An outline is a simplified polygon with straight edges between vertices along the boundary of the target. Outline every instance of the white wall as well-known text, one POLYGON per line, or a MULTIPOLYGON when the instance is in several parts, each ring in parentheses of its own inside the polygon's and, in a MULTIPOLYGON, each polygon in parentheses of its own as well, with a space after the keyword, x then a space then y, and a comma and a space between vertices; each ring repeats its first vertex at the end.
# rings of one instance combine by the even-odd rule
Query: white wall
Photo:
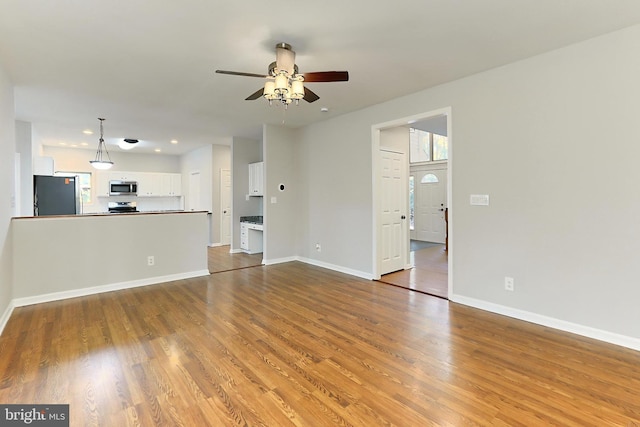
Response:
MULTIPOLYGON (((388 149, 399 153, 403 153, 409 157, 409 151, 410 135, 409 128, 405 126, 400 126, 393 128, 380 130, 380 147, 388 149)), ((410 160, 407 156, 407 162, 410 160)))
POLYGON ((13 271, 12 240, 10 232, 10 224, 14 209, 13 203, 15 199, 14 188, 14 164, 15 140, 14 94, 12 85, 2 66, 0 66, 0 332, 2 331, 10 313, 10 302, 12 298, 12 279, 13 271))
POLYGON ((13 219, 13 235, 14 265, 13 296, 17 305, 21 305, 93 293, 102 291, 163 282, 208 274, 207 259, 207 214, 202 212, 187 213, 22 218, 13 219), (154 256, 155 264, 151 267, 147 263, 147 256, 154 256))
MULTIPOLYGON (((111 170, 116 171, 157 172, 176 173, 180 173, 180 157, 172 155, 139 153, 128 151, 127 152, 112 150, 109 153, 114 164, 111 170)), ((70 148, 50 146, 42 146, 42 155, 54 158, 55 166, 55 171, 80 172, 95 172, 95 169, 90 165, 89 161, 95 159, 95 150, 70 148)))
POLYGON ((298 246, 300 255, 320 265, 337 266, 361 276, 372 275, 372 194, 371 113, 362 112, 339 117, 312 125, 301 130, 299 162, 300 202, 299 212, 300 216, 299 232, 300 242, 298 246), (323 250, 319 253, 315 248, 317 242, 323 250))
POLYGON ((300 188, 297 179, 298 173, 296 160, 298 148, 298 131, 278 126, 265 125, 263 129, 264 158, 265 162, 264 201, 264 258, 265 263, 292 258, 296 256, 296 236, 299 213, 297 208, 299 204, 298 195, 300 188), (284 185, 284 192, 279 189, 280 183, 284 185))
POLYGON ((32 160, 33 156, 32 131, 31 123, 23 121, 15 120, 16 142, 16 152, 20 154, 20 198, 19 215, 33 215, 33 173, 32 160))
POLYGON ((640 323, 638 315, 640 264, 636 259, 640 249, 640 170, 636 165, 640 154, 640 128, 637 121, 640 110, 640 26, 636 26, 327 121, 307 127, 303 133, 301 157, 307 215, 302 244, 303 254, 357 270, 371 271, 371 125, 451 106, 452 110, 451 161, 453 198, 450 202, 454 300, 556 323, 584 332, 603 335, 640 348, 640 323), (491 205, 486 207, 469 206, 469 194, 490 194, 491 205), (504 276, 515 277, 515 292, 504 291, 504 276), (322 254, 308 252, 315 241, 324 241, 322 254))

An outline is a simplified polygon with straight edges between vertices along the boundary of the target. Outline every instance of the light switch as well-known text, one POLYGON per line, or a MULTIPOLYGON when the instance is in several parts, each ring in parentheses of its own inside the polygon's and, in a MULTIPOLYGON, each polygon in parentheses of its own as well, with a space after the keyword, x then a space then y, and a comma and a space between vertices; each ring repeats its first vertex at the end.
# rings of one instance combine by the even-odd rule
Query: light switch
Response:
POLYGON ((271 196, 271 202, 272 204, 276 204, 277 203, 277 199, 274 195, 272 198, 271 196))
POLYGON ((489 195, 471 195, 470 198, 470 205, 487 206, 489 205, 489 195))

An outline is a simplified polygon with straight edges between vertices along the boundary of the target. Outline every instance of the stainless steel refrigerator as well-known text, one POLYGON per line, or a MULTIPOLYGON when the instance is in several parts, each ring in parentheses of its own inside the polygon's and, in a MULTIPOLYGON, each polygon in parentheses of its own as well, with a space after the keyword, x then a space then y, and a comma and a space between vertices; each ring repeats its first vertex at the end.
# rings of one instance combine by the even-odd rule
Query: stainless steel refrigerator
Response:
POLYGON ((47 176, 41 175, 34 175, 34 216, 59 215, 69 215, 78 214, 80 210, 80 205, 78 181, 78 177, 47 176))

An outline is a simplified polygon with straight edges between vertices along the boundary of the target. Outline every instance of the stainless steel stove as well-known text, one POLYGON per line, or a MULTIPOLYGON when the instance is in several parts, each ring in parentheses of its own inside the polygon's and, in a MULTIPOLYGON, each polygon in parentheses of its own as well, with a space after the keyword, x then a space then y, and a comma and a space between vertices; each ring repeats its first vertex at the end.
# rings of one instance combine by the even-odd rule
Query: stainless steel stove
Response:
POLYGON ((138 212, 136 206, 136 202, 108 202, 108 213, 127 213, 138 212))

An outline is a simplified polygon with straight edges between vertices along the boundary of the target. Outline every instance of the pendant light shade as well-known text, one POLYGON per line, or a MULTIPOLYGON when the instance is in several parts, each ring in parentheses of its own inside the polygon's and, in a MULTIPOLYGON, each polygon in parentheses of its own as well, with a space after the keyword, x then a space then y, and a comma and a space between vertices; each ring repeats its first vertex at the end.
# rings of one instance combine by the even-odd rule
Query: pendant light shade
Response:
POLYGON ((104 118, 97 118, 100 122, 100 137, 97 150, 96 155, 94 160, 90 161, 90 163, 95 169, 102 170, 106 170, 111 168, 114 164, 111 160, 104 141, 103 136, 103 124, 104 118))

